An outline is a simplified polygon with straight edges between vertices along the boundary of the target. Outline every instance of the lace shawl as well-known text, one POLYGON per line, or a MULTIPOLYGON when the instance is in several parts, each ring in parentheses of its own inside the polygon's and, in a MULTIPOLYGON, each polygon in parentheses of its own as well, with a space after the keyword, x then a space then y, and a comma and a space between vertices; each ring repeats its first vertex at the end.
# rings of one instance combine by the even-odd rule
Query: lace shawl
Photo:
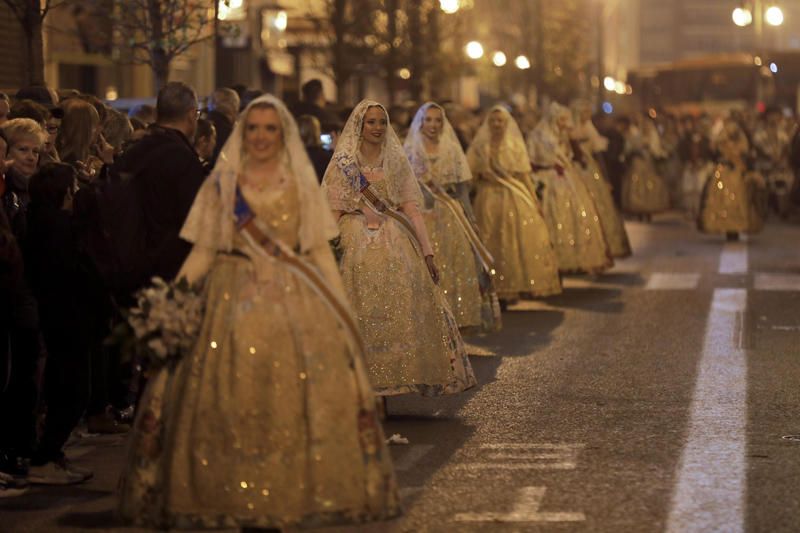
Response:
POLYGON ((496 111, 501 112, 505 118, 506 126, 505 133, 497 155, 497 163, 507 172, 529 173, 531 169, 524 138, 516 122, 506 108, 500 104, 492 107, 482 123, 468 149, 466 156, 473 174, 485 173, 490 171, 491 139, 489 124, 490 117, 496 111))
POLYGON ((419 108, 412 122, 404 144, 405 150, 414 172, 419 179, 425 181, 431 181, 443 187, 450 184, 470 181, 472 177, 468 162, 459 142, 456 134, 446 116, 444 109, 439 104, 428 102, 419 108), (432 106, 442 111, 443 120, 443 129, 439 140, 438 151, 433 162, 426 152, 422 130, 426 113, 432 106))
POLYGON ((395 206, 414 201, 418 206, 422 206, 422 197, 419 186, 398 137, 388 122, 388 114, 383 106, 375 101, 363 100, 355 107, 348 120, 339 139, 331 161, 324 175, 322 187, 333 210, 349 212, 357 210, 361 197, 359 182, 360 173, 358 156, 361 144, 364 117, 369 108, 378 107, 387 115, 387 126, 381 155, 383 172, 389 198, 382 199, 395 206))
POLYGON ((245 119, 254 105, 266 103, 272 105, 277 111, 281 122, 283 142, 281 165, 286 175, 295 180, 300 200, 300 218, 299 241, 303 253, 325 245, 339 233, 323 194, 318 185, 314 168, 307 155, 295 121, 283 102, 271 95, 264 95, 252 101, 241 114, 218 159, 213 171, 200 188, 180 234, 182 238, 197 245, 213 250, 230 252, 233 247, 235 224, 234 210, 236 189, 238 177, 247 161, 243 145, 245 119))
POLYGON ((571 115, 568 109, 554 102, 550 106, 546 115, 539 122, 530 135, 528 141, 528 150, 531 161, 536 165, 547 167, 558 165, 565 167, 569 165, 570 159, 564 149, 561 132, 558 121, 565 117, 571 119, 571 115))

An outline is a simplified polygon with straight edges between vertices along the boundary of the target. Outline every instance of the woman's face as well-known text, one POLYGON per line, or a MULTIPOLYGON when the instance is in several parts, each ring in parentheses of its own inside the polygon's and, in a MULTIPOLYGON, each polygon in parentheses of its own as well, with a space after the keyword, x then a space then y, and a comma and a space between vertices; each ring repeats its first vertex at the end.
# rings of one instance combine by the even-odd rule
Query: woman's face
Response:
POLYGON ((278 112, 273 108, 254 108, 247 115, 244 130, 244 145, 245 151, 250 159, 255 162, 266 162, 275 159, 283 148, 282 127, 278 112))
POLYGON ((24 138, 8 148, 8 158, 14 160, 13 169, 25 177, 31 177, 36 171, 42 146, 35 138, 24 138))
POLYGON ((426 111, 422 126, 422 132, 429 140, 437 140, 441 135, 443 128, 444 117, 441 109, 432 106, 426 110, 426 111))
POLYGON ((501 140, 506 131, 507 119, 503 113, 500 110, 491 112, 489 119, 489 129, 493 140, 501 140))
POLYGON ((375 106, 369 108, 365 114, 362 129, 362 140, 366 143, 373 145, 380 145, 383 143, 388 125, 388 121, 385 113, 382 108, 375 106))

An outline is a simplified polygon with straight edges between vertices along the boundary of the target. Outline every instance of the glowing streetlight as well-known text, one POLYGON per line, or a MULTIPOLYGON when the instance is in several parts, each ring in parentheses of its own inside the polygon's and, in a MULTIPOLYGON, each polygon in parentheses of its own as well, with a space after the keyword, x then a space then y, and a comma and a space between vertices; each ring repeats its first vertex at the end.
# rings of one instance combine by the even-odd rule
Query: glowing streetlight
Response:
POLYGON ((411 77, 411 72, 409 68, 404 67, 400 69, 399 68, 398 74, 401 79, 406 80, 410 79, 411 77))
POLYGON ((470 41, 466 46, 466 53, 469 58, 476 60, 481 58, 484 54, 484 49, 482 45, 477 41, 470 41))
POLYGON ((498 67, 504 66, 507 62, 507 57, 502 51, 498 51, 493 54, 492 59, 493 64, 498 67))
POLYGON ((603 81, 603 85, 606 90, 609 91, 614 91, 615 87, 615 79, 609 76, 606 76, 603 81))
POLYGON ((457 12, 460 8, 460 0, 439 0, 440 8, 444 13, 449 14, 453 14, 457 12))
POLYGON ((626 85, 624 82, 620 81, 615 81, 614 87, 614 91, 618 94, 622 95, 626 93, 626 85))
POLYGON ((518 69, 525 70, 530 68, 531 66, 530 62, 527 57, 523 55, 518 55, 515 60, 515 64, 518 69))
POLYGON ((286 11, 279 11, 276 15, 274 21, 274 25, 277 30, 282 32, 285 31, 288 25, 288 17, 286 11))
POLYGON ((740 27, 744 27, 750 25, 753 20, 752 12, 746 8, 738 7, 733 10, 732 15, 732 19, 735 24, 740 27))
POLYGON ((769 6, 765 12, 765 19, 768 24, 772 26, 779 26, 783 24, 784 20, 784 15, 780 7, 776 6, 769 6))

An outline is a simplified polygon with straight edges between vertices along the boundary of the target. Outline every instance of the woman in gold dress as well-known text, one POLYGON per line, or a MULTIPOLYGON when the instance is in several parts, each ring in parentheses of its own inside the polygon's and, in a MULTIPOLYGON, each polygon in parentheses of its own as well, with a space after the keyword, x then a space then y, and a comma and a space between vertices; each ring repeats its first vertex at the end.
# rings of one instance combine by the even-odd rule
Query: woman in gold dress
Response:
POLYGON ((425 196, 426 206, 423 214, 440 270, 440 283, 460 328, 483 328, 487 330, 498 330, 500 325, 499 305, 492 305, 497 299, 492 287, 491 272, 493 259, 477 234, 468 193, 472 176, 463 151, 442 107, 429 101, 418 110, 413 120, 404 144, 407 155, 425 196))
POLYGON ((607 150, 608 140, 598 132, 591 120, 591 108, 588 102, 583 100, 578 100, 572 104, 573 115, 575 126, 571 132, 571 136, 578 164, 576 168, 578 175, 588 190, 595 204, 612 258, 624 258, 631 255, 631 248, 622 217, 614 202, 610 183, 604 178, 602 170, 594 155, 607 150))
POLYGON ((398 138, 389 124, 386 109, 376 102, 365 100, 358 104, 347 121, 323 180, 323 187, 339 224, 341 257, 340 268, 346 291, 354 307, 366 346, 366 360, 370 378, 377 394, 384 396, 413 393, 429 396, 457 393, 474 386, 476 382, 455 320, 447 305, 445 297, 438 285, 438 271, 433 259, 433 251, 419 207, 423 203, 419 186, 398 138))
POLYGON ((543 201, 544 212, 557 253, 559 270, 565 273, 576 272, 599 273, 613 265, 597 209, 589 191, 579 175, 579 171, 573 163, 573 154, 569 140, 572 118, 568 109, 554 102, 532 133, 528 145, 535 172, 534 177, 544 184, 543 201))
POLYGON ((663 178, 658 175, 653 159, 665 157, 666 153, 661 146, 660 138, 653 122, 648 118, 643 118, 641 131, 633 127, 627 137, 625 150, 628 163, 628 170, 623 178, 622 191, 622 209, 626 213, 638 216, 641 220, 650 221, 653 215, 669 210, 670 202, 669 191, 663 178))
POLYGON ((530 180, 530 164, 521 132, 508 111, 500 104, 490 110, 467 151, 467 158, 473 174, 477 179, 477 192, 473 205, 479 233, 495 260, 495 283, 499 297, 504 305, 523 296, 545 297, 561 292, 557 258, 550 239, 550 235, 530 180))
POLYGON ((140 403, 127 466, 121 483, 120 512, 128 521, 157 528, 191 528, 316 526, 386 519, 399 511, 390 459, 375 410, 375 401, 362 360, 361 344, 329 245, 337 231, 290 113, 280 100, 265 94, 247 107, 225 146, 218 164, 199 192, 180 235, 195 245, 178 275, 192 282, 204 281, 205 315, 194 350, 171 369, 166 366, 152 377, 140 403))
POLYGON ((706 233, 726 234, 728 240, 737 240, 740 233, 756 233, 762 229, 763 220, 756 208, 752 192, 763 186, 763 180, 754 173, 748 172, 744 162, 749 149, 748 140, 738 124, 733 119, 727 118, 716 142, 716 148, 719 155, 719 160, 705 185, 702 195, 698 225, 700 230, 706 233))

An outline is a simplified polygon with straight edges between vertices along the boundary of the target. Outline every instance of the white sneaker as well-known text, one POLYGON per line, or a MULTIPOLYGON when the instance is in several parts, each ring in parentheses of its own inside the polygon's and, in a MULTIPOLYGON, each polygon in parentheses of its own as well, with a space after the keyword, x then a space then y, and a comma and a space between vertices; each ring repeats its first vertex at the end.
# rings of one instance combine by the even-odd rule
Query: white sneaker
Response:
POLYGON ((84 482, 87 478, 83 475, 74 472, 55 462, 49 462, 45 464, 36 466, 32 464, 29 468, 28 481, 33 484, 56 485, 65 485, 78 484, 84 482))

